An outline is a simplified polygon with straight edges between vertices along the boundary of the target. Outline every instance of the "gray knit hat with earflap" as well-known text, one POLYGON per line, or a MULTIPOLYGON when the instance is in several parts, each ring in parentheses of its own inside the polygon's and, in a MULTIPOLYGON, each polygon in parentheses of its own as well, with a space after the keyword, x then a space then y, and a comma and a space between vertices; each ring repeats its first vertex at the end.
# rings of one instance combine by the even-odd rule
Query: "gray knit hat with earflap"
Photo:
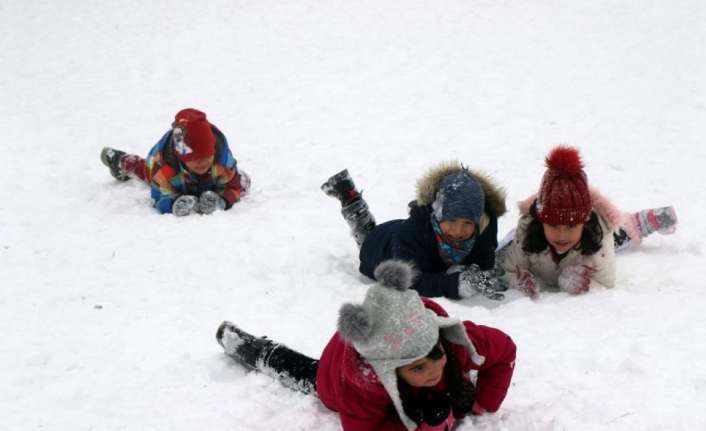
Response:
POLYGON ((479 355, 468 337, 464 327, 458 319, 439 316, 431 310, 427 309, 416 291, 409 289, 415 274, 410 264, 399 260, 389 260, 381 263, 375 270, 374 276, 379 283, 369 288, 362 304, 356 305, 348 303, 341 306, 338 322, 338 331, 347 342, 353 345, 358 353, 369 362, 394 404, 398 414, 405 426, 410 430, 414 430, 418 425, 404 413, 397 385, 396 368, 406 365, 426 356, 438 342, 440 332, 447 341, 465 346, 474 362, 479 365, 484 362, 484 358, 479 355))

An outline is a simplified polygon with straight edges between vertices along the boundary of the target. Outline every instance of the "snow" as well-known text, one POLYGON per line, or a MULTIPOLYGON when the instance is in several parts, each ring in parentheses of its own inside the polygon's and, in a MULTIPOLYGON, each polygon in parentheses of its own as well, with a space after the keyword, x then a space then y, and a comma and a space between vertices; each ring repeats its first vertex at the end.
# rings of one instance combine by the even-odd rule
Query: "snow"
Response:
POLYGON ((435 162, 453 159, 492 175, 508 192, 509 213, 500 220, 500 236, 514 227, 518 213, 513 203, 537 190, 548 150, 559 142, 580 147, 590 182, 626 210, 674 204, 681 222, 675 235, 647 237, 642 248, 619 255, 617 287, 580 296, 544 294, 535 302, 514 293, 504 302, 440 300, 452 315, 504 329, 519 345, 516 372, 506 400, 497 414, 466 420, 458 430, 706 430, 706 290, 704 206, 706 107, 706 7, 701 1, 460 1, 216 1, 28 2, 0 1, 0 150, 0 335, 0 407, 3 430, 337 430, 338 418, 312 397, 289 391, 265 375, 249 372, 225 356, 213 335, 225 318, 258 335, 265 335, 317 357, 332 333, 340 304, 361 301, 369 283, 357 270, 357 250, 335 202, 321 193, 318 186, 330 175, 347 166, 379 222, 404 216, 418 177, 435 162), (99 160, 100 149, 107 145, 144 155, 167 129, 176 110, 191 106, 203 109, 228 137, 241 167, 253 177, 253 193, 228 212, 179 219, 153 211, 146 186, 135 181, 116 183, 99 160))

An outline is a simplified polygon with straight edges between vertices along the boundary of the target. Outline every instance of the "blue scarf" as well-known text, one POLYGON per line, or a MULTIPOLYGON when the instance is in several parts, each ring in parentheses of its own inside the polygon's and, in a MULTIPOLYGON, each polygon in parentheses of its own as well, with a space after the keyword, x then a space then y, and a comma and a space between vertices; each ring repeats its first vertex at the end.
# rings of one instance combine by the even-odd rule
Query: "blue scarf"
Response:
POLYGON ((475 243, 477 229, 470 238, 462 242, 461 248, 459 249, 447 242, 436 218, 432 215, 431 220, 432 225, 435 235, 439 254, 443 262, 448 266, 457 265, 462 263, 470 253, 475 243))

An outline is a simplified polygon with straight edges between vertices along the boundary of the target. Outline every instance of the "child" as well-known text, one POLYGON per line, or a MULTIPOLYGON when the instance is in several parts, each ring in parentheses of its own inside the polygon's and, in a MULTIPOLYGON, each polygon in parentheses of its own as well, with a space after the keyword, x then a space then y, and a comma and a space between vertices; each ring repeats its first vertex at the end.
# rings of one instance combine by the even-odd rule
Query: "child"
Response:
POLYGON ((337 329, 318 361, 265 338, 256 338, 228 322, 223 322, 216 334, 217 341, 223 346, 225 353, 249 367, 275 376, 286 385, 307 393, 315 392, 325 405, 339 414, 343 430, 360 431, 449 430, 454 422, 469 414, 495 412, 500 406, 507 392, 513 373, 516 347, 510 337, 496 329, 449 317, 439 305, 430 300, 420 298, 417 293, 409 288, 414 275, 410 265, 401 261, 386 261, 376 269, 375 276, 379 283, 369 288, 362 305, 345 304, 340 310, 337 329), (478 370, 475 387, 468 377, 469 370, 478 370))
POLYGON ((100 161, 110 169, 111 175, 120 181, 126 181, 131 177, 135 177, 149 184, 154 205, 161 213, 172 213, 178 216, 185 216, 193 213, 210 214, 217 209, 225 210, 230 208, 249 190, 250 180, 246 173, 239 170, 224 135, 213 125, 208 122, 205 113, 191 108, 180 110, 176 115, 172 127, 149 152, 146 160, 138 156, 108 147, 103 148, 100 161))
POLYGON ((640 243, 641 239, 655 231, 665 234, 674 233, 677 221, 673 207, 644 210, 633 214, 622 213, 596 190, 588 187, 588 183, 578 151, 572 147, 559 146, 552 150, 546 159, 547 170, 543 177, 539 193, 520 203, 521 216, 512 242, 498 253, 499 265, 507 272, 504 276, 509 283, 533 298, 537 297, 541 289, 560 290, 573 294, 583 293, 597 286, 612 288, 615 282, 615 250, 640 243))
POLYGON ((499 291, 507 289, 498 283, 493 271, 497 244, 497 218, 506 212, 504 192, 495 185, 489 177, 470 171, 456 162, 440 164, 417 182, 417 199, 409 204, 409 217, 405 220, 393 220, 376 226, 374 217, 369 212, 368 205, 357 190, 347 170, 334 175, 321 187, 325 193, 338 199, 342 205, 341 213, 349 225, 360 248, 360 272, 374 279, 373 269, 383 261, 391 258, 404 260, 413 264, 420 273, 412 287, 425 297, 467 298, 479 293, 497 301, 505 298, 499 291))

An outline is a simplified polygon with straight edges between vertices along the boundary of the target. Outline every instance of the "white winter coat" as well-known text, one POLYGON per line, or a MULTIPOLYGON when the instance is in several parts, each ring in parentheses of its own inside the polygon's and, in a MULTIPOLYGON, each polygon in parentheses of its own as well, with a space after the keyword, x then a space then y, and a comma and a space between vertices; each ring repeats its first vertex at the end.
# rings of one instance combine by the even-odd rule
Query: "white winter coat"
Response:
POLYGON ((517 287, 518 269, 529 270, 535 277, 541 290, 558 290, 558 278, 562 270, 570 266, 579 265, 585 265, 595 269, 591 277, 590 289, 600 286, 608 288, 612 288, 615 284, 616 270, 613 230, 622 224, 623 214, 595 189, 590 190, 594 212, 597 214, 600 225, 603 231, 603 237, 601 249, 592 255, 582 255, 580 250, 573 249, 556 264, 552 258, 549 248, 539 253, 528 253, 521 249, 528 226, 532 218, 529 214, 529 209, 536 196, 534 195, 519 203, 521 217, 516 228, 515 237, 507 249, 498 256, 500 265, 506 272, 504 276, 512 287, 517 287))

